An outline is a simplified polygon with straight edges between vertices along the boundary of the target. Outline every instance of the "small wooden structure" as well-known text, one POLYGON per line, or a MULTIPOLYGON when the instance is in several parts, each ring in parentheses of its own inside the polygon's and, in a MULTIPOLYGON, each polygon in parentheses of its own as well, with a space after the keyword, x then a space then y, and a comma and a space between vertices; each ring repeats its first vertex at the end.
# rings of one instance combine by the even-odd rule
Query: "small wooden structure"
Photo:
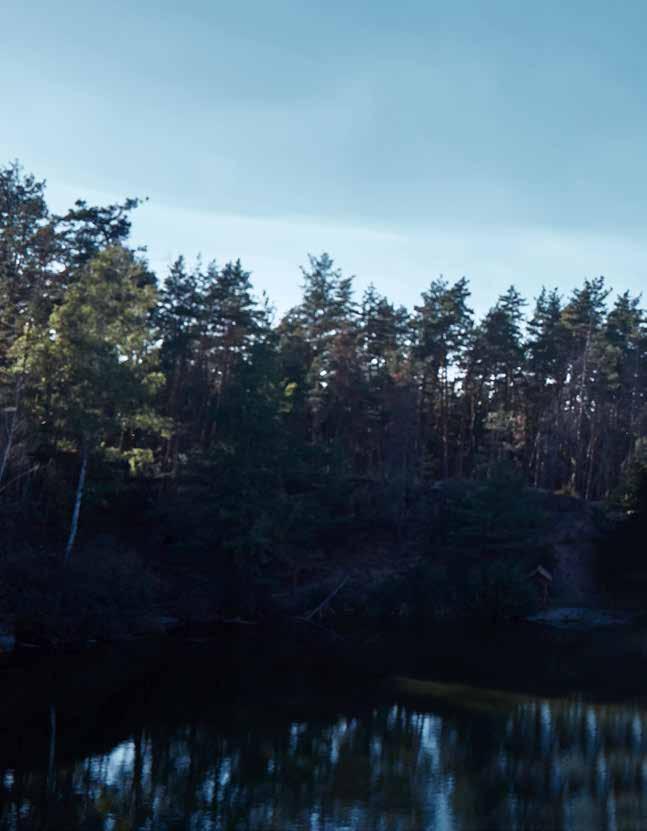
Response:
POLYGON ((548 600, 548 592, 553 580, 552 574, 540 564, 527 576, 539 587, 541 594, 543 608, 546 608, 548 600))

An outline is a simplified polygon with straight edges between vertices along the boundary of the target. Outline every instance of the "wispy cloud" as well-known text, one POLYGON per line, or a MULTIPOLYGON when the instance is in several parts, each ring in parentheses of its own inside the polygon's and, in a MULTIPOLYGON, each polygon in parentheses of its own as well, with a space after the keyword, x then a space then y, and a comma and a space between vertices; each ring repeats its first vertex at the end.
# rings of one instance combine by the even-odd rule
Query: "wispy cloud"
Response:
MULTIPOLYGON (((134 241, 147 247, 151 264, 162 278, 171 262, 181 253, 191 260, 198 255, 221 262, 238 257, 253 271, 256 289, 266 290, 281 312, 298 301, 301 277, 298 265, 307 263, 307 254, 328 250, 347 274, 356 274, 359 290, 372 282, 393 300, 413 307, 430 280, 442 274, 451 280, 466 276, 471 280, 474 308, 482 314, 512 282, 532 301, 543 285, 561 287, 565 294, 588 277, 604 274, 613 288, 639 293, 647 282, 647 240, 637 234, 599 233, 517 225, 491 227, 431 226, 411 232, 404 228, 346 223, 298 217, 252 217, 179 207, 154 200, 139 208, 134 217, 134 241)), ((81 191, 78 187, 67 185, 51 188, 52 203, 60 210, 80 196, 100 203, 118 200, 124 195, 102 191, 81 191)))

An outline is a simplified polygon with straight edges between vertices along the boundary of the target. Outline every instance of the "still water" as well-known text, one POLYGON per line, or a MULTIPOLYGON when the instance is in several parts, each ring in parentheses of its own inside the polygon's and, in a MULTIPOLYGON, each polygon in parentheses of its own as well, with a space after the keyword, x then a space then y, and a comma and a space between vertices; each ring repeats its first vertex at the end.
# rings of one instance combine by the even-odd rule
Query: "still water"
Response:
POLYGON ((0 777, 0 829, 33 829, 169 829, 228 831, 341 831, 346 829, 392 831, 498 829, 647 829, 647 710, 638 704, 593 704, 579 697, 550 699, 488 692, 481 689, 440 684, 406 684, 387 690, 364 689, 324 695, 310 687, 293 695, 268 693, 263 680, 258 689, 229 695, 208 689, 197 699, 188 692, 201 686, 200 678, 183 676, 167 691, 162 678, 134 702, 130 696, 103 709, 90 723, 58 715, 52 705, 48 730, 28 747, 1 754, 0 777), (111 729, 101 729, 102 717, 111 729))

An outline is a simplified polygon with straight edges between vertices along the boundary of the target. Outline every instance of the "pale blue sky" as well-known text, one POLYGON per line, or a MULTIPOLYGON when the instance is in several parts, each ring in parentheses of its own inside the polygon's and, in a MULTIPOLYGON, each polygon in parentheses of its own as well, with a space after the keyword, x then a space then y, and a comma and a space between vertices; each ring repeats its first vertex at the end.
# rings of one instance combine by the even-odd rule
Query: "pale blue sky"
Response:
POLYGON ((298 299, 299 271, 308 251, 328 250, 345 271, 357 274, 360 288, 371 280, 394 300, 412 305, 433 276, 470 277, 476 309, 483 311, 511 281, 532 298, 543 283, 569 289, 586 277, 604 273, 615 288, 641 291, 647 280, 647 2, 511 1, 366 0, 207 2, 54 0, 0 1, 0 164, 16 158, 48 182, 52 205, 60 210, 79 197, 110 201, 131 194, 151 197, 135 219, 134 239, 148 245, 150 260, 161 273, 177 253, 221 260, 239 256, 281 309, 298 299))

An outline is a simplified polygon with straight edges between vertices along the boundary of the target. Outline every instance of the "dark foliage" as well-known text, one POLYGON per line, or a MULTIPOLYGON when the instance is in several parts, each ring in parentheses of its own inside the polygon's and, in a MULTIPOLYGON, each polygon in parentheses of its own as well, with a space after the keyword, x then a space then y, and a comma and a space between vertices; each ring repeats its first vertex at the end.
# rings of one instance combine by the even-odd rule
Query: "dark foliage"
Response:
POLYGON ((79 202, 62 217, 49 214, 43 184, 13 164, 0 171, 0 518, 8 579, 18 579, 19 552, 31 547, 49 552, 43 560, 25 556, 26 584, 60 576, 59 596, 67 579, 102 609, 104 580, 82 582, 80 556, 100 534, 111 533, 118 549, 136 547, 151 569, 179 587, 177 606, 198 616, 263 613, 275 597, 380 550, 424 558, 411 586, 394 586, 393 607, 437 611, 443 604, 492 616, 513 614, 528 604, 525 569, 544 555, 534 549, 533 534, 539 521, 526 485, 599 500, 627 482, 622 510, 632 515, 622 531, 639 539, 646 496, 639 461, 647 430, 647 327, 639 299, 620 293, 611 305, 604 278, 588 280, 564 299, 557 291, 542 291, 527 318, 526 302, 512 286, 479 321, 472 313, 468 280, 433 279, 412 312, 395 305, 371 286, 358 301, 352 283, 326 254, 312 257, 302 271, 303 299, 278 321, 268 301, 258 299, 241 261, 190 265, 180 257, 159 284, 139 252, 127 247, 134 199, 103 207, 79 202))

